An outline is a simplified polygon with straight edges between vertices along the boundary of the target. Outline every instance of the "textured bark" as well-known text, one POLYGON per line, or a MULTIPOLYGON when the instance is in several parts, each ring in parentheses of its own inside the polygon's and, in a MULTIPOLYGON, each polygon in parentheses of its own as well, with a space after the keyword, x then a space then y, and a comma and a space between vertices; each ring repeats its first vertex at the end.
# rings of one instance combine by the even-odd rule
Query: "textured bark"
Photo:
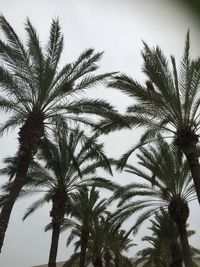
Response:
POLYGON ((186 227, 186 222, 189 216, 189 209, 188 205, 180 196, 176 196, 171 202, 168 208, 169 212, 170 215, 172 219, 176 224, 178 229, 181 242, 183 260, 184 260, 185 267, 191 267, 193 266, 191 253, 190 248, 188 241, 188 239, 186 227))
POLYGON ((60 228, 61 224, 57 223, 53 223, 52 235, 50 251, 49 258, 48 267, 56 267, 56 262, 58 247, 60 232, 60 228))
POLYGON ((37 151, 40 139, 42 136, 44 131, 43 116, 35 112, 31 114, 19 131, 19 142, 18 159, 18 163, 17 172, 9 193, 7 198, 3 205, 0 215, 0 253, 2 248, 4 240, 10 217, 14 204, 18 197, 26 181, 25 179, 27 174, 29 165, 34 155, 37 151))
POLYGON ((65 192, 59 191, 60 190, 56 191, 52 199, 52 204, 53 202, 51 213, 50 211, 50 215, 52 218, 52 234, 50 250, 49 257, 48 267, 56 267, 56 262, 58 247, 60 232, 61 225, 63 221, 64 217, 64 209, 66 202, 67 198, 65 192))
POLYGON ((2 208, 0 216, 0 253, 2 248, 5 236, 6 231, 8 226, 9 221, 13 206, 19 195, 23 187, 24 183, 24 177, 26 176, 30 159, 28 157, 22 161, 22 159, 20 160, 19 165, 20 170, 17 175, 11 187, 8 198, 6 200, 2 208))
POLYGON ((185 267, 192 267, 193 265, 191 253, 189 244, 188 239, 186 228, 186 223, 177 223, 177 226, 179 231, 181 243, 183 255, 183 259, 184 261, 185 267))
POLYGON ((94 267, 102 267, 103 266, 102 261, 103 260, 99 257, 96 257, 93 263, 94 267))
POLYGON ((105 267, 109 267, 110 266, 110 262, 112 258, 109 252, 105 253, 104 257, 105 263, 105 267))
POLYGON ((171 262, 170 267, 182 267, 183 265, 182 266, 183 261, 182 257, 182 253, 180 245, 177 243, 176 243, 172 245, 171 248, 171 262))
POLYGON ((187 159, 188 164, 191 172, 195 188, 199 204, 200 204, 200 166, 198 158, 198 153, 196 145, 192 145, 189 147, 185 147, 184 146, 183 151, 187 159))
POLYGON ((115 267, 119 267, 119 258, 117 254, 115 256, 114 264, 115 262, 115 267))
POLYGON ((79 266, 81 267, 85 267, 86 257, 87 243, 88 245, 89 232, 83 229, 81 237, 81 244, 80 259, 79 266))
POLYGON ((198 159, 198 151, 197 149, 198 137, 195 133, 190 130, 186 131, 178 131, 177 134, 177 139, 176 137, 175 143, 183 152, 187 159, 188 164, 191 172, 195 188, 199 204, 200 202, 200 165, 198 159))

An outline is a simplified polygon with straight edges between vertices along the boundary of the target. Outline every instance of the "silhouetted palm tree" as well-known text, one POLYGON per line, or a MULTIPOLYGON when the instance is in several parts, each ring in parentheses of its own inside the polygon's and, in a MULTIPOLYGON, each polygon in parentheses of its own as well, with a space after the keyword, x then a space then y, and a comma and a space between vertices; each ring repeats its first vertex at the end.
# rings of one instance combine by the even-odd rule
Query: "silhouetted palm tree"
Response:
MULTIPOLYGON (((80 252, 79 267, 86 267, 86 254, 88 248, 88 244, 90 233, 91 228, 93 227, 93 223, 96 218, 104 214, 108 205, 108 201, 105 199, 100 199, 99 195, 99 191, 97 191, 93 185, 90 191, 87 187, 83 186, 79 188, 78 187, 78 191, 70 195, 70 197, 66 211, 66 216, 63 220, 62 226, 61 227, 61 231, 68 230, 66 229, 71 229, 67 244, 68 246, 72 242, 74 238, 78 236, 79 240, 76 243, 76 249, 80 248, 80 252)), ((50 229, 53 227, 49 224, 46 229, 50 229)))
POLYGON ((148 242, 151 246, 144 249, 138 252, 137 255, 141 257, 137 262, 137 264, 141 262, 145 262, 144 266, 155 266, 178 267, 182 267, 182 256, 181 247, 179 241, 179 235, 178 230, 175 223, 174 223, 169 215, 165 210, 161 209, 161 211, 155 214, 154 219, 150 220, 152 225, 148 228, 151 230, 151 235, 143 237, 142 240, 148 242))
POLYGON ((172 220, 176 223, 180 236, 183 253, 183 257, 186 267, 192 266, 192 260, 187 235, 186 224, 189 214, 188 202, 193 200, 196 198, 194 184, 193 186, 191 175, 190 177, 187 162, 183 162, 181 153, 176 148, 172 149, 170 145, 161 140, 154 146, 150 146, 147 148, 140 148, 140 153, 137 154, 139 160, 140 168, 135 167, 127 164, 126 171, 138 176, 142 181, 138 183, 135 182, 127 185, 116 191, 114 198, 121 198, 119 205, 122 206, 116 212, 115 220, 117 217, 121 223, 122 222, 136 212, 141 210, 142 214, 138 218, 134 227, 136 231, 142 222, 151 216, 162 207, 168 210, 172 220), (134 199, 139 197, 139 201, 134 199))
MULTIPOLYGON (((108 205, 108 203, 106 199, 102 199, 100 200, 99 196, 99 192, 93 187, 89 192, 86 187, 82 187, 78 192, 72 196, 72 200, 70 204, 70 215, 78 221, 78 223, 73 223, 74 228, 75 226, 75 231, 79 229, 80 229, 80 241, 79 239, 80 245, 80 261, 79 266, 81 267, 85 267, 86 253, 88 245, 89 237, 91 228, 93 227, 93 223, 96 218, 104 214, 108 205)), ((72 229, 72 234, 74 234, 72 229)))
MULTIPOLYGON (((157 213, 156 212, 154 219, 150 220, 152 225, 148 228, 151 230, 151 235, 143 237, 142 240, 148 242, 151 246, 144 249, 138 252, 137 255, 142 257, 135 262, 138 264, 143 261, 144 263, 143 267, 148 266, 155 266, 178 267, 182 267, 182 254, 178 230, 175 223, 173 222, 168 213, 168 212, 162 209, 157 213)), ((193 256, 197 255, 200 251, 192 247, 190 247, 193 256)), ((192 231, 187 231, 188 236, 192 236, 196 232, 192 231)), ((193 266, 198 267, 197 266, 193 260, 193 266)))
MULTIPOLYGON (((122 74, 115 77, 110 84, 111 87, 118 89, 133 98, 134 104, 128 107, 126 120, 130 127, 145 127, 146 129, 140 140, 139 145, 140 146, 158 138, 158 133, 163 135, 163 137, 170 137, 175 139, 175 143, 182 151, 186 156, 191 172, 199 203, 200 201, 200 167, 198 159, 198 155, 197 144, 199 140, 198 136, 200 124, 200 102, 199 87, 200 79, 200 58, 192 60, 189 55, 190 50, 189 31, 186 38, 184 53, 180 65, 179 74, 176 65, 175 57, 171 56, 171 66, 159 47, 151 49, 145 42, 142 54, 144 62, 143 67, 143 73, 147 76, 148 80, 144 86, 130 77, 122 74)), ((124 124, 120 126, 120 123, 115 122, 110 124, 106 121, 100 125, 104 131, 109 131, 124 127, 124 124)), ((123 167, 131 154, 138 146, 134 145, 130 150, 123 155, 120 166, 123 167)))
MULTIPOLYGON (((87 250, 86 256, 86 260, 87 264, 92 263, 94 267, 103 267, 101 266, 110 267, 116 267, 121 266, 123 267, 132 266, 131 260, 122 254, 124 251, 128 251, 129 248, 134 245, 128 237, 130 233, 120 229, 120 224, 114 224, 109 222, 110 214, 108 218, 102 216, 96 217, 90 230, 90 232, 87 250)), ((71 267, 77 266, 79 257, 80 257, 80 253, 74 253, 69 260, 65 263, 64 267, 73 266, 71 267)), ((80 228, 76 227, 72 233, 73 237, 77 236, 80 237, 81 235, 80 228)), ((81 242, 77 241, 75 245, 75 252, 79 247, 81 242)), ((71 243, 71 236, 69 236, 69 240, 71 243)))
POLYGON ((115 117, 114 110, 111 105, 102 100, 92 100, 87 98, 81 99, 73 96, 79 95, 82 91, 106 80, 111 74, 107 73, 105 74, 93 75, 94 71, 98 68, 97 64, 103 53, 94 53, 94 49, 89 49, 85 51, 72 63, 68 63, 59 70, 59 63, 63 47, 63 37, 58 20, 53 20, 51 25, 49 37, 47 45, 45 49, 41 48, 41 43, 35 30, 28 18, 26 22, 25 27, 27 35, 27 42, 25 46, 6 19, 0 15, 0 27, 6 38, 0 41, 0 58, 2 62, 0 69, 0 109, 11 113, 11 117, 1 126, 0 131, 2 134, 9 129, 21 126, 18 136, 19 143, 18 156, 18 165, 16 177, 10 189, 10 193, 2 208, 0 216, 0 251, 2 247, 11 212, 16 199, 19 195, 24 183, 28 168, 30 162, 37 151, 40 139, 51 125, 61 124, 67 128, 70 122, 80 122, 95 126, 93 122, 79 115, 84 114, 93 114, 108 117, 115 117))
MULTIPOLYGON (((81 186, 89 184, 94 184, 97 180, 97 184, 102 185, 106 184, 106 179, 102 179, 96 175, 96 171, 100 167, 111 173, 109 162, 102 150, 103 148, 102 144, 97 142, 96 136, 88 137, 84 135, 83 131, 77 129, 70 133, 65 131, 61 132, 56 131, 54 135, 54 142, 52 142, 47 139, 42 139, 38 156, 42 163, 36 161, 32 163, 26 180, 26 184, 22 192, 22 196, 26 193, 41 191, 45 193, 40 199, 33 203, 24 216, 24 219, 47 202, 52 202, 52 208, 50 214, 52 218, 52 237, 48 267, 56 267, 56 260, 58 244, 60 233, 60 229, 64 219, 65 209, 69 207, 70 199, 81 186)), ((107 182, 109 188, 112 186, 112 182, 107 182)), ((4 174, 8 169, 9 168, 4 168, 4 174)))

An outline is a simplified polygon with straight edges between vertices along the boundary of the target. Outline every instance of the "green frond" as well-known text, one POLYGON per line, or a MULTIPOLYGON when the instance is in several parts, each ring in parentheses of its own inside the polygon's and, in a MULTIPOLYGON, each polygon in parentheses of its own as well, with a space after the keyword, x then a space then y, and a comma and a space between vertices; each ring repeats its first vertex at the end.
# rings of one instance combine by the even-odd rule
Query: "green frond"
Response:
MULTIPOLYGON (((113 108, 111 104, 103 100, 99 99, 94 100, 86 99, 82 99, 80 100, 74 101, 66 105, 66 112, 70 113, 71 112, 75 113, 76 114, 85 113, 99 115, 104 117, 108 116, 111 112, 116 112, 114 108, 113 108)), ((62 109, 63 109, 62 105, 61 108, 62 109)))
POLYGON ((88 186, 95 186, 99 188, 103 188, 108 190, 113 191, 119 188, 120 187, 117 183, 113 182, 112 181, 105 178, 99 177, 94 177, 87 179, 83 180, 83 185, 88 186))
POLYGON ((121 75, 116 75, 111 82, 109 82, 108 86, 116 89, 120 89, 120 91, 121 91, 127 94, 127 95, 135 98, 140 97, 147 97, 147 91, 145 87, 144 87, 136 81, 134 80, 130 77, 124 74, 119 74, 121 75), (139 96, 137 96, 137 93, 139 93, 139 96), (134 91, 137 90, 136 92, 134 91))
POLYGON ((104 73, 106 74, 102 74, 94 76, 88 75, 82 78, 82 79, 79 83, 75 85, 73 89, 73 93, 79 93, 83 90, 88 89, 94 86, 102 84, 102 83, 107 81, 107 79, 111 77, 114 73, 104 73))
POLYGON ((14 115, 7 120, 6 122, 1 125, 0 130, 0 135, 2 135, 10 130, 14 129, 18 126, 22 124, 22 119, 23 117, 19 114, 15 114, 17 115, 14 115))
POLYGON ((130 129, 129 121, 128 116, 126 116, 118 114, 112 115, 111 117, 105 118, 101 120, 100 121, 100 122, 96 124, 97 133, 98 132, 103 134, 107 134, 111 132, 116 131, 123 129, 130 129))
POLYGON ((36 201, 28 208, 23 217, 23 221, 24 220, 31 215, 39 208, 43 206, 46 202, 47 199, 45 198, 47 197, 48 198, 47 194, 46 196, 46 197, 45 197, 36 201))
POLYGON ((2 42, 0 42, 0 54, 1 54, 5 55, 6 59, 10 59, 8 60, 10 67, 11 65, 13 69, 15 68, 20 69, 18 68, 29 70, 30 65, 29 64, 28 58, 28 54, 22 43, 19 39, 17 35, 11 26, 5 18, 5 17, 1 15, 0 18, 0 26, 4 33, 7 39, 9 46, 7 46, 2 42))
POLYGON ((55 73, 63 48, 63 35, 61 34, 61 30, 58 19, 54 19, 56 20, 52 20, 49 37, 49 40, 47 48, 47 55, 46 57, 47 67, 55 73))
POLYGON ((39 81, 37 82, 39 82, 38 86, 40 86, 41 80, 42 79, 41 77, 43 73, 44 65, 44 59, 42 51, 42 49, 40 46, 40 42, 38 37, 36 31, 28 18, 27 18, 25 26, 28 36, 28 42, 27 44, 32 63, 33 63, 32 67, 36 73, 38 77, 39 81))

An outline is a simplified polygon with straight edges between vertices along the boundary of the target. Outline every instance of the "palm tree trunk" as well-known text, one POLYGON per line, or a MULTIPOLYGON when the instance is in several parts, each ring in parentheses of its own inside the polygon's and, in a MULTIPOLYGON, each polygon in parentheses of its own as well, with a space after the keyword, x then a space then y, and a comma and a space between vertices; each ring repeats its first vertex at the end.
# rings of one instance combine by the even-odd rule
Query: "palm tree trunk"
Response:
POLYGON ((64 209, 66 202, 67 197, 65 193, 59 190, 57 190, 54 194, 52 198, 52 209, 50 213, 50 215, 52 218, 52 232, 51 245, 50 249, 49 258, 48 267, 56 267, 56 262, 58 247, 60 233, 60 229, 64 218, 64 209))
POLYGON ((197 149, 196 144, 191 144, 191 145, 187 147, 183 147, 182 149, 185 155, 186 156, 190 171, 191 171, 192 176, 196 192, 199 204, 200 202, 200 166, 198 158, 198 153, 197 149))
POLYGON ((2 248, 5 236, 5 235, 8 225, 12 209, 14 205, 14 204, 18 197, 24 184, 24 177, 26 177, 27 172, 30 159, 30 157, 26 157, 26 158, 20 160, 19 165, 19 170, 13 183, 10 189, 10 191, 8 197, 5 202, 2 208, 0 216, 0 253, 2 248))
POLYGON ((182 267, 182 253, 180 245, 178 243, 174 243, 171 247, 171 262, 170 267, 182 267))
POLYGON ((179 223, 181 222, 177 223, 177 227, 179 232, 180 238, 182 249, 183 258, 185 266, 186 267, 192 267, 193 265, 191 253, 190 247, 189 245, 187 232, 186 227, 186 223, 179 223))
POLYGON ((103 266, 101 257, 96 257, 93 263, 94 267, 102 267, 103 266))
POLYGON ((110 266, 110 262, 112 258, 109 252, 106 252, 104 256, 105 263, 105 267, 109 267, 110 266))
POLYGON ((115 256, 114 264, 115 262, 115 267, 119 267, 119 257, 117 253, 115 256))
POLYGON ((19 139, 18 162, 18 166, 16 176, 12 185, 10 191, 6 200, 3 205, 0 215, 0 253, 2 248, 3 244, 11 213, 14 205, 25 183, 25 179, 27 174, 29 165, 34 155, 37 151, 40 139, 43 134, 44 130, 43 115, 39 114, 32 113, 21 128, 19 132, 19 139))
POLYGON ((80 259, 79 266, 81 267, 85 267, 86 255, 87 246, 89 234, 89 232, 84 230, 82 231, 81 240, 81 244, 80 259))
POLYGON ((61 224, 56 222, 57 223, 53 223, 52 236, 51 241, 51 245, 50 249, 49 258, 48 267, 56 267, 56 262, 58 247, 59 238, 60 234, 60 230, 61 224))

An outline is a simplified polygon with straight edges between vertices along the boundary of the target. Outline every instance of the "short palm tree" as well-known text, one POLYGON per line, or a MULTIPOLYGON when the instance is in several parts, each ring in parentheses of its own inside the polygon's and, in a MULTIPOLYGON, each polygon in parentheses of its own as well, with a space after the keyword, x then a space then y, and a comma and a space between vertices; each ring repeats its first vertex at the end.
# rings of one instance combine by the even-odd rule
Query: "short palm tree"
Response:
MULTIPOLYGON (((138 258, 135 263, 135 267, 139 266, 146 267, 172 267, 168 264, 170 264, 170 256, 171 256, 168 250, 167 251, 168 247, 167 246, 163 246, 163 242, 162 242, 156 237, 150 236, 146 236, 141 240, 145 241, 151 245, 147 247, 138 252, 137 255, 138 258)), ((178 267, 182 267, 182 262, 181 265, 175 265, 178 267)))
MULTIPOLYGON (((45 165, 37 161, 31 164, 31 168, 26 179, 26 184, 22 193, 39 192, 45 192, 40 199, 33 203, 24 215, 24 219, 30 215, 47 202, 52 202, 52 208, 50 214, 52 221, 52 235, 48 267, 56 267, 56 260, 60 231, 64 218, 65 211, 68 206, 70 198, 80 187, 88 184, 93 185, 97 180, 97 184, 102 185, 106 183, 106 180, 101 178, 96 175, 96 171, 100 167, 111 173, 111 171, 108 160, 103 152, 102 144, 98 143, 95 136, 90 137, 86 137, 83 132, 78 129, 70 133, 65 131, 61 132, 55 132, 53 143, 47 139, 43 139, 40 146, 38 157, 45 165)), ((111 188, 112 184, 108 181, 108 187, 111 188)), ((4 168, 4 173, 6 172, 6 168, 4 168)))
MULTIPOLYGON (((199 92, 200 74, 200 59, 190 59, 190 48, 189 31, 186 38, 184 53, 180 65, 179 73, 176 64, 175 58, 171 55, 171 66, 159 47, 151 49, 145 42, 142 54, 144 63, 143 66, 143 71, 147 78, 146 85, 142 85, 130 77, 122 74, 115 77, 110 84, 111 87, 118 89, 133 98, 134 104, 128 107, 127 112, 127 121, 130 127, 142 126, 146 129, 139 142, 139 146, 158 138, 158 134, 162 134, 165 137, 171 137, 175 139, 175 143, 183 152, 187 159, 194 183, 199 203, 200 203, 200 165, 198 159, 198 151, 197 146, 199 139, 198 137, 200 124, 200 96, 199 92)), ((109 124, 106 120, 101 126, 103 131, 108 131, 120 128, 119 122, 109 124)), ((131 149, 122 156, 120 166, 123 167, 131 154, 138 146, 134 145, 131 149)))
POLYGON ((129 260, 121 253, 128 251, 130 247, 134 245, 131 239, 128 238, 130 232, 127 232, 121 229, 121 224, 110 222, 110 213, 109 216, 105 218, 100 218, 95 220, 93 228, 91 230, 91 241, 89 249, 92 251, 93 260, 92 260, 94 267, 102 267, 105 261, 105 267, 110 267, 114 265, 115 267, 119 266, 123 266, 124 261, 125 262, 129 260))
POLYGON ((0 110, 11 113, 11 117, 1 126, 0 131, 2 134, 9 129, 21 126, 18 135, 19 144, 18 155, 18 168, 15 180, 10 189, 10 194, 2 208, 0 216, 0 251, 2 247, 11 212, 14 204, 24 184, 24 180, 26 176, 29 164, 37 150, 41 138, 46 132, 51 125, 60 124, 64 125, 68 127, 69 122, 80 122, 94 125, 94 123, 79 115, 83 114, 93 114, 108 117, 115 117, 115 113, 113 107, 103 100, 94 100, 86 98, 82 99, 74 97, 83 91, 106 80, 111 74, 108 73, 96 75, 92 73, 98 68, 97 64, 103 53, 95 53, 93 49, 89 49, 85 51, 72 63, 68 63, 59 70, 59 63, 63 47, 63 37, 58 20, 53 20, 51 25, 49 37, 47 45, 45 49, 41 48, 41 43, 35 30, 28 18, 24 27, 28 35, 26 47, 22 42, 6 19, 1 14, 0 19, 0 27, 5 36, 5 41, 0 38, 0 58, 2 63, 0 67, 0 110))
POLYGON ((86 257, 90 235, 90 231, 93 226, 93 223, 96 218, 102 216, 106 211, 108 205, 108 201, 105 199, 100 199, 99 195, 99 191, 97 191, 93 185, 90 191, 87 187, 83 186, 71 196, 69 205, 67 209, 66 215, 68 215, 64 220, 62 226, 62 231, 67 229, 72 228, 70 235, 68 239, 67 245, 69 245, 76 236, 80 237, 75 247, 80 248, 80 252, 79 267, 86 267, 86 257), (69 219, 69 214, 73 218, 69 219))
POLYGON ((138 183, 135 182, 127 185, 116 191, 114 198, 121 198, 119 205, 121 206, 116 213, 115 219, 118 218, 120 222, 126 219, 136 212, 141 210, 142 214, 138 218, 134 227, 136 231, 141 223, 163 207, 168 210, 172 219, 176 224, 179 232, 183 253, 184 262, 186 267, 192 266, 192 260, 187 235, 186 224, 189 214, 188 202, 196 199, 195 190, 188 168, 187 162, 183 162, 181 153, 176 148, 172 149, 168 143, 161 140, 154 146, 150 146, 147 148, 140 148, 140 153, 137 154, 139 160, 140 168, 135 167, 127 164, 126 171, 138 176, 142 181, 138 183))
POLYGON ((157 265, 155 266, 178 267, 182 267, 182 255, 181 248, 179 242, 179 235, 178 230, 175 224, 172 220, 167 211, 162 209, 157 214, 156 212, 154 219, 150 220, 152 225, 148 228, 151 230, 151 235, 143 237, 142 240, 147 242, 152 246, 142 250, 137 253, 141 258, 136 263, 145 262, 144 266, 152 266, 157 265))
MULTIPOLYGON (((104 267, 132 266, 130 261, 127 257, 122 254, 123 252, 128 251, 129 248, 134 245, 128 237, 130 233, 120 229, 120 224, 111 224, 109 221, 110 213, 108 218, 102 216, 96 217, 90 230, 88 243, 86 256, 86 260, 87 264, 92 263, 94 267, 99 267, 106 266, 104 267)), ((65 267, 71 266, 74 267, 78 265, 78 260, 80 256, 80 253, 74 253, 69 260, 65 263, 65 267)), ((76 227, 69 238, 69 242, 76 236, 81 237, 80 227, 76 227)), ((77 241, 75 245, 75 252, 79 247, 81 242, 77 241)))
MULTIPOLYGON (((178 230, 175 224, 170 217, 170 216, 166 210, 162 209, 156 213, 154 219, 150 220, 152 225, 148 228, 152 231, 150 236, 145 236, 142 240, 147 242, 152 246, 142 250, 137 253, 141 258, 137 260, 136 265, 143 261, 144 263, 143 267, 147 266, 151 266, 182 267, 182 254, 178 230)), ((192 247, 191 246, 191 251, 193 256, 200 252, 200 251, 192 247)), ((189 237, 196 233, 193 231, 187 231, 189 237)), ((197 266, 193 260, 193 264, 195 267, 197 266)))

